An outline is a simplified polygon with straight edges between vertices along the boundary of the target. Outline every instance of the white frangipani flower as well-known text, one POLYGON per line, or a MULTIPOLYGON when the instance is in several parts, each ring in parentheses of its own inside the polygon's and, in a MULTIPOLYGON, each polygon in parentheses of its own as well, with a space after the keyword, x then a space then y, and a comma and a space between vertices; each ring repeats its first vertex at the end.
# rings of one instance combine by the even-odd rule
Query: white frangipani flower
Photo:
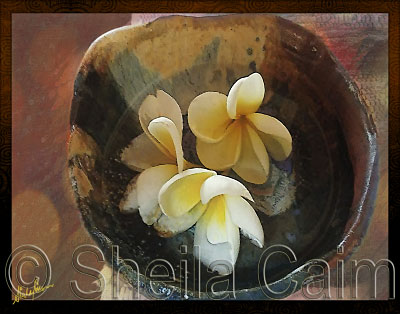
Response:
MULTIPOLYGON (((164 91, 157 91, 156 97, 151 95, 145 99, 139 110, 139 119, 144 133, 135 138, 127 148, 122 152, 121 159, 128 167, 142 172, 131 181, 120 209, 127 211, 132 204, 136 204, 143 221, 157 230, 161 236, 169 237, 186 230, 195 225, 194 245, 200 246, 200 251, 195 250, 195 254, 205 265, 222 274, 230 273, 236 262, 240 246, 240 231, 256 245, 260 247, 264 246, 264 232, 258 216, 248 201, 253 201, 251 194, 243 184, 229 177, 218 175, 215 171, 196 167, 183 159, 182 138, 182 113, 176 101, 164 91), (210 265, 221 261, 230 267, 210 265)), ((287 156, 291 148, 291 138, 284 126, 274 118, 254 113, 261 103, 264 93, 257 76, 252 75, 236 82, 228 96, 217 93, 205 93, 194 99, 189 110, 189 124, 197 138, 197 148, 200 159, 207 166, 218 171, 231 167, 245 180, 256 183, 264 182, 268 173, 268 156, 264 145, 271 146, 271 155, 278 158, 287 156), (255 90, 253 94, 248 92, 248 88, 255 90), (264 125, 267 120, 268 126, 264 125)))
POLYGON ((151 95, 147 96, 140 107, 138 115, 140 123, 145 132, 133 139, 131 143, 124 149, 121 155, 121 159, 126 165, 134 170, 139 171, 155 166, 166 164, 173 164, 178 165, 179 171, 183 171, 184 163, 182 145, 182 133, 183 125, 180 107, 172 97, 163 91, 158 90, 155 96, 151 95))
POLYGON ((124 149, 121 155, 121 160, 129 167, 137 171, 142 171, 134 182, 135 186, 128 188, 127 192, 120 206, 122 210, 129 211, 132 206, 138 204, 139 212, 144 222, 149 225, 154 224, 163 215, 158 205, 158 194, 163 184, 176 174, 191 166, 183 157, 182 140, 182 131, 183 127, 181 110, 177 103, 171 96, 164 92, 159 90, 155 96, 149 95, 142 104, 139 110, 139 119, 144 132, 133 140, 128 147, 124 149))
MULTIPOLYGON (((233 267, 236 262, 240 245, 239 227, 245 236, 249 237, 257 246, 262 247, 264 243, 264 233, 259 219, 253 208, 244 198, 253 201, 249 192, 243 184, 231 178, 217 174, 213 171, 199 168, 186 170, 174 176, 163 185, 159 193, 158 200, 161 210, 169 220, 163 227, 176 229, 175 220, 183 217, 186 223, 180 227, 187 229, 197 222, 195 229, 194 245, 200 246, 200 253, 195 256, 207 266, 216 261, 224 261, 233 267)), ((229 272, 226 267, 220 265, 216 270, 221 273, 229 272)))
POLYGON ((246 77, 242 78, 235 82, 227 96, 217 92, 206 92, 196 97, 191 103, 188 110, 188 120, 190 128, 197 138, 196 148, 199 159, 207 168, 215 170, 226 170, 231 168, 243 179, 251 183, 260 184, 266 182, 269 172, 269 155, 276 160, 284 160, 289 156, 292 149, 292 139, 290 133, 280 121, 273 117, 260 113, 256 113, 263 101, 265 90, 263 79, 259 73, 254 73, 246 77))

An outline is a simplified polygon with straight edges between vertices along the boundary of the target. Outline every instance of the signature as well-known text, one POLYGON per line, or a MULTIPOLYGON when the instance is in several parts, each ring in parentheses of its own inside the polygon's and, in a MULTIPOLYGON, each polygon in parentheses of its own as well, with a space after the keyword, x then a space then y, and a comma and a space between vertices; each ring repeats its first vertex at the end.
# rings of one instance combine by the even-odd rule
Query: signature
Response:
POLYGON ((39 285, 38 280, 39 279, 35 279, 33 289, 26 288, 25 293, 23 293, 23 288, 19 286, 18 287, 17 295, 15 295, 13 302, 13 304, 18 303, 21 299, 25 299, 31 296, 33 300, 36 293, 37 294, 46 290, 49 288, 54 287, 54 284, 43 286, 39 285))

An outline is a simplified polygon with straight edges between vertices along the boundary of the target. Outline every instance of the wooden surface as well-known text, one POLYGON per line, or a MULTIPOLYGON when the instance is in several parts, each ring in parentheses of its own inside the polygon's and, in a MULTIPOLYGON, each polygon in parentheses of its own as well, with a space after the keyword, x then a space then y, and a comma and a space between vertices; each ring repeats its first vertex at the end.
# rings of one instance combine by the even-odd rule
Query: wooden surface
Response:
MULTIPOLYGON (((47 253, 52 264, 54 288, 49 289, 41 299, 77 299, 68 286, 71 280, 77 280, 81 289, 89 290, 96 289, 93 278, 78 274, 71 264, 73 250, 80 244, 94 243, 82 225, 79 212, 75 204, 67 171, 67 142, 69 134, 69 116, 71 100, 73 95, 73 82, 82 57, 92 41, 105 32, 117 27, 130 24, 136 25, 150 21, 160 15, 153 14, 93 14, 89 15, 69 14, 47 15, 39 14, 15 14, 13 18, 13 36, 12 53, 13 59, 12 132, 12 244, 13 248, 29 243, 39 246, 47 253)), ((387 257, 388 225, 388 164, 387 153, 388 129, 387 16, 383 14, 283 14, 283 16, 318 34, 347 70, 363 93, 370 112, 374 119, 378 132, 380 180, 375 210, 366 236, 353 259, 369 258, 375 261, 387 257)), ((94 255, 85 254, 81 261, 100 270, 104 267, 104 262, 97 262, 94 255)), ((365 272, 360 281, 359 299, 367 296, 368 276, 365 272)), ((379 275, 378 298, 386 298, 388 289, 383 280, 384 276, 379 275)), ((26 267, 24 271, 28 279, 34 269, 26 267)), ((303 298, 298 293, 289 298, 303 298)), ((344 296, 349 296, 348 288, 344 296)), ((104 273, 111 274, 106 268, 104 273)))

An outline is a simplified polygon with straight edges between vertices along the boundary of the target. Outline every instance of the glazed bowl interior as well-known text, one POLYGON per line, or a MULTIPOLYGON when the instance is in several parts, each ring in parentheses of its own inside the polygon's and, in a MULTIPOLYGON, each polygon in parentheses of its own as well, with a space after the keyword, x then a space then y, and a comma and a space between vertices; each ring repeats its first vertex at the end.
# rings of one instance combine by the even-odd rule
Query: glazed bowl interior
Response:
MULTIPOLYGON (((120 162, 120 153, 132 139, 143 132, 138 120, 138 110, 145 97, 159 89, 164 90, 177 100, 184 115, 184 127, 183 142, 185 158, 193 162, 198 162, 194 147, 195 139, 187 125, 187 109, 192 99, 205 91, 216 91, 226 94, 237 79, 257 71, 263 76, 267 93, 259 111, 277 118, 286 125, 293 137, 293 153, 286 162, 272 161, 271 179, 264 185, 257 186, 243 182, 255 197, 255 207, 264 229, 265 243, 264 249, 257 248, 241 235, 241 247, 235 269, 236 290, 246 291, 259 288, 258 263, 265 248, 277 244, 289 246, 297 256, 297 263, 289 263, 287 257, 277 254, 270 259, 267 266, 268 282, 279 281, 309 260, 316 258, 334 258, 338 244, 349 243, 344 255, 350 254, 354 246, 350 236, 361 237, 365 228, 361 222, 369 215, 373 196, 369 196, 375 161, 373 131, 367 114, 354 86, 324 45, 316 36, 299 26, 278 17, 257 14, 199 18, 174 16, 160 19, 142 27, 125 27, 106 34, 94 42, 84 57, 76 80, 71 112, 70 173, 78 204, 86 227, 105 254, 108 262, 112 264, 111 246, 118 245, 120 258, 136 260, 143 276, 151 260, 165 259, 174 267, 177 278, 181 259, 188 260, 188 286, 193 287, 196 277, 193 271, 196 261, 192 255, 193 233, 191 229, 171 238, 161 238, 153 228, 144 224, 138 213, 120 213, 119 204, 129 182, 138 174, 120 162), (183 244, 188 246, 188 254, 182 255, 179 248, 183 244)), ((201 290, 204 291, 206 282, 215 275, 201 265, 201 290)), ((136 281, 136 271, 125 273, 131 283, 136 281)), ((166 286, 179 287, 180 282, 178 277, 176 282, 169 282, 166 286)), ((240 180, 232 171, 230 175, 240 180)))

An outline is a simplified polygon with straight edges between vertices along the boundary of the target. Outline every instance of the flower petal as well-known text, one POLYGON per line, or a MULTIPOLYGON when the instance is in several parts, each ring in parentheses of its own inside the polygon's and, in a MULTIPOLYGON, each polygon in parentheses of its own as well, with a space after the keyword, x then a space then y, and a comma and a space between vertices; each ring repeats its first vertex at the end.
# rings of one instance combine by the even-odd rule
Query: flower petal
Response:
POLYGON ((170 237, 187 230, 195 224, 204 212, 207 206, 200 202, 189 211, 185 214, 178 217, 170 217, 163 214, 153 226, 158 231, 161 236, 166 237, 170 237))
POLYGON ((152 95, 147 96, 143 102, 139 110, 139 118, 143 129, 146 132, 148 126, 151 120, 160 117, 164 117, 168 118, 173 121, 177 128, 181 135, 182 134, 183 126, 183 122, 181 110, 175 99, 165 92, 161 90, 157 90, 156 96, 152 95))
POLYGON ((146 211, 140 209, 140 206, 139 209, 139 213, 144 223, 148 225, 152 225, 159 219, 162 214, 160 207, 157 205, 151 209, 146 211))
POLYGON ((279 161, 284 160, 289 156, 292 150, 292 138, 289 132, 285 126, 277 119, 273 117, 266 115, 258 113, 254 113, 247 116, 246 117, 254 126, 259 132, 261 138, 272 158, 279 161))
POLYGON ((252 201, 254 201, 250 193, 244 185, 238 181, 229 177, 220 175, 216 175, 209 178, 204 182, 201 188, 200 193, 202 203, 205 204, 215 197, 222 194, 236 196, 242 196, 252 201))
POLYGON ((242 231, 243 234, 252 240, 253 243, 262 248, 264 244, 264 234, 262 226, 260 221, 256 213, 253 208, 246 200, 239 196, 225 196, 226 201, 226 205, 228 209, 231 216, 232 222, 238 226, 242 231))
POLYGON ((232 120, 228 115, 227 110, 227 96, 217 92, 206 92, 193 99, 188 110, 188 121, 190 128, 196 137, 202 141, 208 143, 215 143, 220 141, 226 133, 228 127, 232 120))
POLYGON ((199 250, 194 250, 194 255, 205 265, 210 268, 212 263, 216 262, 211 269, 217 271, 221 275, 226 275, 231 273, 236 262, 240 245, 240 239, 239 228, 231 222, 228 210, 226 212, 226 224, 227 242, 218 244, 213 244, 208 241, 207 236, 208 222, 213 212, 207 210, 199 220, 196 225, 194 239, 194 245, 199 247, 199 250))
POLYGON ((149 138, 144 132, 142 134, 134 138, 128 146, 122 151, 121 156, 121 161, 130 168, 136 171, 141 171, 144 169, 162 164, 175 164, 175 158, 168 156, 161 152, 155 144, 149 138))
POLYGON ((151 121, 148 127, 148 129, 151 134, 168 152, 172 156, 176 157, 176 162, 178 166, 178 170, 180 173, 183 169, 184 164, 183 157, 182 141, 182 137, 179 133, 174 123, 169 119, 165 117, 160 117, 151 121))
POLYGON ((119 207, 121 212, 128 213, 133 213, 137 211, 139 206, 138 204, 137 195, 137 180, 139 175, 136 175, 130 182, 127 187, 123 197, 120 202, 119 207))
POLYGON ((155 167, 149 168, 143 171, 139 176, 137 180, 137 199, 139 207, 139 212, 144 222, 149 225, 153 224, 157 220, 161 214, 158 203, 158 195, 161 188, 164 184, 166 182, 178 172, 177 165, 161 165, 155 167))
POLYGON ((139 118, 140 123, 144 132, 148 135, 150 139, 154 141, 157 146, 159 146, 160 150, 167 154, 167 150, 155 140, 148 130, 148 126, 153 119, 160 117, 165 117, 171 120, 175 124, 178 131, 182 138, 183 122, 181 110, 179 106, 174 99, 170 95, 163 91, 157 89, 156 96, 152 95, 147 96, 141 105, 138 112, 139 118))
POLYGON ((215 171, 199 168, 191 168, 193 169, 188 169, 174 176, 162 186, 158 196, 158 201, 162 211, 166 215, 172 217, 177 217, 183 215, 195 206, 200 200, 200 190, 201 186, 206 179, 211 176, 216 175, 215 171))
POLYGON ((227 101, 227 108, 228 114, 231 119, 237 119, 241 115, 245 115, 253 113, 257 111, 261 104, 264 98, 265 90, 263 79, 261 75, 257 72, 245 77, 240 79, 233 85, 228 94, 227 101))
POLYGON ((218 143, 207 143, 197 138, 196 148, 198 156, 200 160, 207 168, 217 170, 225 170, 230 168, 236 163, 238 159, 240 154, 241 144, 241 128, 239 122, 235 122, 229 126, 226 136, 218 143))
POLYGON ((226 207, 225 215, 226 227, 228 242, 230 243, 231 249, 231 258, 234 266, 236 263, 240 247, 240 236, 239 229, 237 225, 233 223, 229 210, 226 207))
POLYGON ((253 130, 251 126, 246 123, 242 130, 242 144, 241 153, 240 157, 238 161, 232 168, 241 178, 249 182, 257 184, 261 184, 266 182, 269 172, 269 160, 267 152, 263 143, 258 135, 255 130, 253 130))
POLYGON ((210 243, 215 244, 223 243, 228 241, 227 236, 225 216, 225 211, 226 207, 224 195, 220 195, 213 198, 208 204, 207 208, 207 212, 210 213, 207 217, 209 218, 207 228, 207 238, 210 243))

